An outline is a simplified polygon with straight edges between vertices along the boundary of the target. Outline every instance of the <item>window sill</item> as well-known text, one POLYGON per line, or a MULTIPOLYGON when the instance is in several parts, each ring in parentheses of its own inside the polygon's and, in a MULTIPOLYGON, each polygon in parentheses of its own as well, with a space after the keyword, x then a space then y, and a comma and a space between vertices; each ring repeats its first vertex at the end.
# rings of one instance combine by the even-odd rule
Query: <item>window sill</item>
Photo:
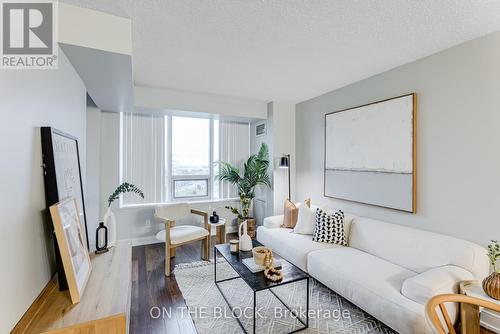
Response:
POLYGON ((168 202, 158 203, 131 204, 126 205, 122 204, 118 205, 120 209, 126 209, 149 208, 153 208, 160 205, 169 205, 174 206, 180 204, 206 204, 226 202, 230 202, 239 201, 239 196, 234 198, 214 199, 192 200, 187 200, 183 201, 181 200, 168 202))

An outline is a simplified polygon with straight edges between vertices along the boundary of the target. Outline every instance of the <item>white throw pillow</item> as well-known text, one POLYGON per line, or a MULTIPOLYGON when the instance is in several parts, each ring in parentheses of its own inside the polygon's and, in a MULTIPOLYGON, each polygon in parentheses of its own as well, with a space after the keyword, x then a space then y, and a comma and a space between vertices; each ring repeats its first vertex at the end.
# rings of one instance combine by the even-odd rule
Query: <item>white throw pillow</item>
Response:
POLYGON ((313 210, 308 207, 305 203, 298 203, 297 207, 298 211, 297 223, 293 231, 294 233, 301 234, 312 235, 314 231, 315 223, 315 214, 313 210))

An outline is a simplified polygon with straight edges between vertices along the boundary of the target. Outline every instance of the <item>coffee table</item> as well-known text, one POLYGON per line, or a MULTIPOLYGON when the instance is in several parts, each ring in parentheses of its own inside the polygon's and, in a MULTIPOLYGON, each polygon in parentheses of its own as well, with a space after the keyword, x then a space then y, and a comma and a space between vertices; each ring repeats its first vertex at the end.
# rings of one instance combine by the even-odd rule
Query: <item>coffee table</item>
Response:
MULTIPOLYGON (((215 284, 219 291, 231 310, 234 317, 238 322, 244 332, 248 333, 234 311, 233 307, 228 300, 219 284, 220 283, 236 279, 242 279, 249 287, 253 292, 253 333, 256 333, 256 314, 257 292, 265 290, 269 290, 288 310, 304 327, 295 330, 289 333, 294 333, 302 330, 308 328, 309 322, 309 275, 297 267, 282 258, 278 254, 274 254, 275 258, 281 260, 281 269, 283 273, 283 279, 278 282, 272 282, 265 277, 263 271, 255 273, 249 270, 241 260, 252 257, 252 251, 241 251, 237 254, 231 254, 229 244, 219 244, 214 247, 214 277, 215 284), (300 281, 307 280, 306 307, 306 311, 304 320, 283 301, 272 289, 281 286, 300 281), (220 254, 238 275, 227 279, 217 280, 217 254, 220 254)), ((262 246, 259 242, 254 240, 253 247, 262 246)))

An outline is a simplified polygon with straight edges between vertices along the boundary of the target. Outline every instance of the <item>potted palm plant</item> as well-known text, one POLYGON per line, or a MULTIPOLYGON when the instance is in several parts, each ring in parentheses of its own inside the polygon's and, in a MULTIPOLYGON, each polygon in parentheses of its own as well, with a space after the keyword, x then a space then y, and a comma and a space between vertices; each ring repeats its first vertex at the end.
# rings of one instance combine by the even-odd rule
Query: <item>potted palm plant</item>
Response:
POLYGON ((244 164, 242 174, 238 168, 226 162, 218 161, 219 169, 216 179, 229 182, 237 187, 238 193, 240 200, 240 208, 230 206, 226 206, 233 214, 237 215, 238 221, 238 225, 246 219, 248 222, 250 237, 255 237, 255 220, 250 215, 250 211, 253 200, 255 196, 255 187, 261 185, 271 187, 271 179, 268 173, 269 161, 269 154, 267 145, 263 143, 260 148, 258 153, 250 156, 244 164))

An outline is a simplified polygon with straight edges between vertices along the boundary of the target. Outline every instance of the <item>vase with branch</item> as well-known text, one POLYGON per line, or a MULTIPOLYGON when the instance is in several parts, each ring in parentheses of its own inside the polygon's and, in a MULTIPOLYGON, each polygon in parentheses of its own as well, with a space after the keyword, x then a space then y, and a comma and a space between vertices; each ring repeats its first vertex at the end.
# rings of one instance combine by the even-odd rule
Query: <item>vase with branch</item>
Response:
POLYGON ((116 242, 116 218, 111 208, 111 204, 118 199, 121 194, 130 193, 134 193, 144 199, 144 194, 138 187, 133 184, 126 182, 121 183, 108 198, 108 205, 107 210, 102 219, 105 225, 108 229, 109 238, 108 239, 108 243, 109 247, 115 246, 116 242))
POLYGON ((225 182, 228 182, 234 185, 237 189, 240 202, 240 207, 225 206, 238 218, 238 224, 245 220, 253 219, 250 214, 253 199, 255 198, 255 188, 260 185, 268 187, 271 187, 271 178, 268 173, 268 169, 270 164, 269 159, 269 153, 267 145, 263 143, 260 148, 257 154, 251 155, 246 161, 243 166, 243 171, 229 163, 221 161, 217 162, 219 169, 215 179, 225 182))
POLYGON ((492 240, 488 246, 488 250, 487 254, 491 265, 493 269, 493 271, 490 276, 486 277, 483 281, 482 285, 485 292, 488 296, 497 300, 500 300, 500 268, 497 268, 497 264, 500 259, 500 243, 496 240, 492 240))

